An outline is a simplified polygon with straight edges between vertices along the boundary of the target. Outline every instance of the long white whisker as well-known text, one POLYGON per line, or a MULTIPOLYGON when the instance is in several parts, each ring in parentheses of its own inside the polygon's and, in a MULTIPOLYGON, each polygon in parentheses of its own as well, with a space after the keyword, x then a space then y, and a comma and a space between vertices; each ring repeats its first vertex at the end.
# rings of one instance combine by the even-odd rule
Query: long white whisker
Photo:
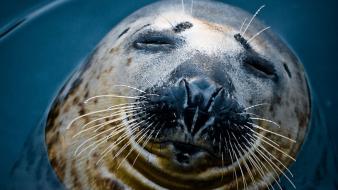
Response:
MULTIPOLYGON (((135 138, 136 139, 139 137, 140 137, 136 142, 136 143, 140 143, 146 135, 149 130, 148 130, 152 125, 154 123, 153 121, 150 125, 145 128, 142 129, 138 134, 134 136, 135 138), (144 130, 144 134, 143 132, 144 130), (141 137, 139 136, 141 135, 141 137)), ((121 160, 117 168, 118 169, 128 156, 132 153, 133 149, 131 146, 130 149, 126 156, 121 160)), ((119 151, 120 153, 117 153, 113 158, 114 159, 120 155, 118 154, 122 153, 124 150, 122 147, 119 151)), ((130 142, 125 145, 129 144, 128 147, 131 143, 131 140, 130 142)))
MULTIPOLYGON (((265 175, 264 174, 264 169, 260 166, 263 166, 268 173, 270 171, 267 168, 262 162, 256 155, 253 151, 250 157, 249 155, 249 159, 251 158, 253 163, 256 163, 257 167, 256 167, 258 170, 262 178, 263 179, 265 175)), ((253 145, 253 141, 248 140, 243 134, 242 136, 249 144, 253 145)), ((269 185, 273 188, 271 189, 275 189, 271 184, 266 182, 263 180, 266 185, 269 190, 269 185)), ((274 176, 271 177, 273 177, 275 182, 277 183, 280 188, 281 188, 280 185, 274 176)), ((244 144, 244 146, 247 148, 245 149, 249 149, 249 147, 248 146, 244 144)))
POLYGON ((181 0, 182 10, 185 14, 184 0, 181 0))
MULTIPOLYGON (((119 144, 124 141, 122 140, 118 143, 114 143, 106 148, 101 154, 102 155, 100 159, 98 160, 96 164, 100 164, 99 163, 106 155, 107 154, 112 150, 119 144)), ((146 121, 147 121, 155 115, 150 116, 147 120, 144 120, 136 124, 130 132, 133 133, 140 125, 146 121)), ((125 134, 127 138, 127 136, 129 134, 125 134)), ((146 124, 149 122, 144 123, 146 124)))
MULTIPOLYGON (((254 185, 256 182, 254 178, 250 168, 245 159, 242 160, 244 161, 244 165, 246 168, 253 183, 254 185)), ((241 152, 239 149, 238 150, 236 145, 234 145, 238 151, 240 155, 242 158, 245 157, 243 155, 246 151, 244 151, 242 147, 237 139, 237 138, 234 134, 233 132, 232 134, 235 139, 237 143, 238 147, 240 147, 240 148, 243 152, 243 154, 241 152)))
POLYGON ((133 87, 128 85, 120 84, 118 85, 113 85, 113 87, 124 87, 128 88, 133 89, 142 93, 146 93, 146 92, 142 90, 135 87, 133 87))
MULTIPOLYGON (((112 127, 97 134, 92 137, 91 137, 87 139, 79 145, 75 151, 74 152, 75 155, 78 156, 89 147, 93 145, 91 145, 87 146, 86 148, 81 151, 82 152, 77 153, 81 147, 93 139, 103 134, 112 130, 116 130, 116 126, 114 127, 112 127)), ((124 125, 122 124, 117 126, 119 126, 119 128, 124 125)), ((113 136, 109 135, 107 135, 111 137, 113 136)), ((106 137, 102 139, 107 139, 106 137)), ((121 129, 124 130, 124 128, 121 129)), ((137 123, 136 124, 137 126, 137 123)))
POLYGON ((140 109, 142 107, 130 107, 132 108, 123 109, 122 107, 120 111, 114 112, 114 114, 110 114, 110 115, 98 118, 91 121, 81 126, 81 129, 83 129, 90 125, 91 124, 104 119, 109 118, 115 117, 122 114, 123 113, 132 113, 140 109))
POLYGON ((256 16, 257 16, 261 9, 265 7, 265 5, 262 5, 255 13, 250 20, 245 29, 243 33, 244 36, 246 32, 249 27, 256 16))
POLYGON ((106 94, 104 95, 99 95, 91 97, 85 100, 84 103, 88 103, 90 101, 94 99, 105 97, 118 98, 134 99, 147 98, 144 96, 126 96, 111 94, 106 94))
POLYGON ((241 25, 239 32, 239 34, 241 34, 243 27, 247 20, 247 19, 246 17, 241 25))
POLYGON ((112 111, 117 110, 122 108, 118 107, 112 107, 114 108, 109 108, 101 110, 90 112, 79 116, 70 121, 67 127, 65 128, 68 130, 74 122, 84 117, 95 114, 100 113, 109 112, 107 111, 112 111))
POLYGON ((191 0, 190 14, 192 15, 193 13, 193 8, 194 0, 191 0))
MULTIPOLYGON (((233 154, 232 150, 231 153, 228 145, 228 142, 224 136, 224 140, 226 144, 226 147, 228 151, 230 156, 231 162, 232 164, 234 161, 234 160, 232 156, 232 152, 233 154)), ((238 190, 239 186, 238 182, 236 169, 234 169, 234 171, 236 182, 237 190, 238 190)), ((229 143, 230 145, 230 141, 229 139, 229 143)))
POLYGON ((258 36, 266 30, 270 28, 270 26, 267 27, 263 29, 258 32, 248 40, 247 41, 248 44, 252 41, 258 36))
POLYGON ((256 117, 250 117, 250 119, 255 120, 259 120, 268 122, 273 124, 280 128, 280 125, 273 121, 268 119, 256 117))
MULTIPOLYGON (((278 174, 276 170, 273 168, 275 168, 281 172, 284 177, 285 175, 285 177, 296 190, 296 186, 295 185, 289 177, 272 161, 267 156, 263 154, 260 155, 264 157, 269 160, 265 160, 269 163, 271 163, 270 165, 273 169, 273 171, 274 169, 276 174, 278 177, 278 174)), ((262 149, 266 152, 271 155, 271 153, 264 149, 262 149)), ((292 176, 293 176, 291 172, 290 172, 292 176)), ((278 159, 275 160, 279 161, 278 159)), ((261 148, 263 147, 258 147, 261 148)), ((257 150, 259 150, 258 148, 257 150)))
POLYGON ((242 175, 242 180, 244 184, 244 189, 248 188, 247 187, 247 185, 244 173, 241 167, 241 164, 238 157, 237 156, 237 155, 233 148, 231 143, 230 140, 231 139, 230 136, 229 132, 227 130, 228 138, 229 138, 229 142, 232 152, 233 152, 236 159, 242 175))
POLYGON ((275 135, 286 139, 294 143, 296 143, 296 141, 292 139, 287 137, 275 132, 271 131, 259 126, 259 125, 249 122, 246 122, 252 125, 254 127, 259 129, 270 133, 275 135))
POLYGON ((246 110, 256 107, 266 105, 270 105, 266 103, 261 103, 259 104, 253 105, 243 109, 246 110))
MULTIPOLYGON (((263 141, 267 140, 268 141, 274 144, 279 147, 280 145, 272 140, 257 132, 248 127, 249 126, 243 125, 244 127, 250 130, 254 133, 253 135, 257 138, 263 141)), ((250 136, 254 139, 254 138, 251 134, 247 134, 250 136)))
MULTIPOLYGON (((110 120, 107 121, 90 127, 86 129, 84 129, 75 134, 73 137, 76 137, 83 133, 87 131, 89 131, 93 129, 95 129, 95 133, 96 132, 100 129, 108 125, 109 124, 119 121, 121 121, 128 118, 129 117, 131 116, 126 116, 122 117, 123 116, 110 120)), ((136 116, 141 114, 145 112, 139 112, 135 114, 132 116, 136 116)), ((129 112, 124 112, 127 113, 133 113, 137 111, 138 110, 133 110, 129 112)), ((123 113, 122 111, 120 114, 123 113)))

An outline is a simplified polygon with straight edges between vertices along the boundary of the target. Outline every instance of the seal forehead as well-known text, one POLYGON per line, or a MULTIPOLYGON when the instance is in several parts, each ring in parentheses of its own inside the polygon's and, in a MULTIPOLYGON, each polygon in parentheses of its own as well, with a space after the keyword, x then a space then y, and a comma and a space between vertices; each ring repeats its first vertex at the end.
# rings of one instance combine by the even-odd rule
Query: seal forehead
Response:
POLYGON ((227 53, 231 53, 238 52, 241 48, 238 43, 237 44, 233 37, 234 35, 238 31, 232 27, 227 25, 221 25, 204 20, 197 19, 190 15, 182 11, 172 10, 174 11, 168 11, 158 15, 151 26, 155 30, 164 30, 172 28, 181 23, 191 23, 192 27, 180 33, 184 38, 187 45, 189 49, 197 49, 207 54, 216 54, 227 49, 227 53))

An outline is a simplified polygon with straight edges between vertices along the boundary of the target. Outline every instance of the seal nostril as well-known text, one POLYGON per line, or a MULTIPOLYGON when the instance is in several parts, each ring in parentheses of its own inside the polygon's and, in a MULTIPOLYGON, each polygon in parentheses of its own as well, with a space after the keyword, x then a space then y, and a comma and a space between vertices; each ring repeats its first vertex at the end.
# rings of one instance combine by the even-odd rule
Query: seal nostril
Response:
POLYGON ((187 82, 186 86, 188 97, 188 105, 194 107, 198 107, 202 109, 200 110, 207 110, 207 108, 210 104, 211 99, 217 94, 220 89, 213 81, 203 78, 196 78, 192 80, 188 82, 187 82))

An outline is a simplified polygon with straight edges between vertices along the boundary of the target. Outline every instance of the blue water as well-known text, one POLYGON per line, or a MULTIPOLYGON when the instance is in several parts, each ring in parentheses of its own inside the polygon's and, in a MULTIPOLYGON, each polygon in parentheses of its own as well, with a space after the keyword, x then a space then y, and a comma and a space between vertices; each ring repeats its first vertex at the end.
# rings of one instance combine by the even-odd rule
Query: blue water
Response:
MULTIPOLYGON (((10 181, 9 174, 14 162, 18 159, 24 143, 28 135, 38 124, 43 117, 47 108, 60 86, 72 71, 93 49, 103 36, 122 19, 137 9, 153 1, 150 0, 127 0, 73 1, 59 1, 31 0, 21 1, 17 0, 12 2, 0 1, 0 80, 1 84, 0 129, 0 189, 4 189, 10 181)), ((264 1, 230 0, 225 2, 240 7, 253 13, 262 3, 268 5, 258 17, 262 20, 287 41, 301 59, 308 74, 312 89, 315 106, 312 125, 308 139, 296 162, 292 167, 296 177, 297 189, 338 189, 337 164, 338 126, 337 112, 338 100, 338 65, 337 60, 338 26, 338 2, 334 0, 318 1, 301 0, 296 2, 292 0, 264 1)))

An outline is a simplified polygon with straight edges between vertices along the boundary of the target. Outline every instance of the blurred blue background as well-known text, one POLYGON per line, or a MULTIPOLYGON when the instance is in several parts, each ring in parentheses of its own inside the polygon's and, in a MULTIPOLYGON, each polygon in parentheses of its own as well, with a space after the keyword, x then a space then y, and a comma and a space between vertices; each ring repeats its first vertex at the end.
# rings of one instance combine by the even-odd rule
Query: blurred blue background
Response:
MULTIPOLYGON (((1 85, 0 127, 0 190, 8 183, 10 170, 15 161, 19 157, 23 144, 31 130, 36 127, 44 115, 47 108, 60 86, 72 71, 93 49, 103 36, 122 19, 137 9, 154 1, 148 0, 103 0, 94 2, 89 0, 77 1, 18 0, 0 0, 0 81, 1 85)), ((321 114, 327 124, 329 136, 325 136, 331 145, 330 151, 337 152, 338 136, 338 120, 337 116, 338 108, 338 58, 338 29, 338 1, 334 0, 320 1, 296 0, 259 0, 255 1, 239 0, 229 0, 225 2, 239 7, 253 13, 262 3, 267 6, 258 17, 284 38, 295 51, 302 61, 310 79, 311 86, 322 109, 321 114)))

